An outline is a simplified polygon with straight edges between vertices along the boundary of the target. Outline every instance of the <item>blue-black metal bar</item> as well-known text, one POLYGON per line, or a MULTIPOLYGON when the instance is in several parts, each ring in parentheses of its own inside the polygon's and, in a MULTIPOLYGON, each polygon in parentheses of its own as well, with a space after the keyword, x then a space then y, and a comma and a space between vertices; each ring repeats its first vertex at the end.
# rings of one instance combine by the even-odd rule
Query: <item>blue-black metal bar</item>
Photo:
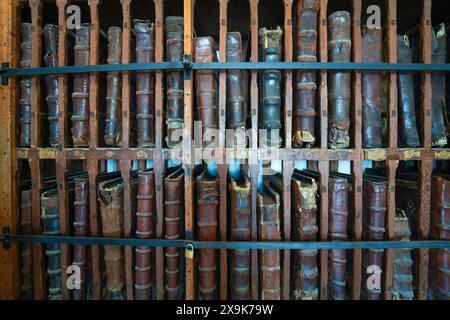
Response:
POLYGON ((310 249, 386 249, 390 248, 395 249, 410 248, 408 249, 429 248, 450 248, 450 241, 433 240, 415 241, 362 241, 354 242, 350 241, 346 242, 240 242, 226 241, 222 242, 216 241, 195 241, 177 240, 155 239, 112 238, 86 237, 54 236, 26 235, 4 234, 10 242, 41 243, 61 243, 70 244, 101 245, 134 246, 157 247, 176 247, 185 248, 192 245, 194 249, 297 249, 301 249, 305 250, 310 249))

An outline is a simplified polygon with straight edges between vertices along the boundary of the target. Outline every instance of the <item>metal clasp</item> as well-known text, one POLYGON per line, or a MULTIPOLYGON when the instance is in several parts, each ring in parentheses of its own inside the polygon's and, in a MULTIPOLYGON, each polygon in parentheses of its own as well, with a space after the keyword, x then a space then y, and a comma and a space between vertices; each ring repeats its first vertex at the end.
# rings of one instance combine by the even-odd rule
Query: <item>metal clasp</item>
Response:
POLYGON ((184 55, 183 58, 183 75, 185 80, 190 80, 192 76, 192 60, 191 55, 184 55))
POLYGON ((0 69, 1 79, 1 85, 6 86, 8 85, 8 77, 7 73, 9 68, 9 63, 7 62, 3 62, 1 65, 1 71, 0 69))
POLYGON ((10 228, 8 227, 3 227, 2 230, 2 235, 0 236, 0 240, 2 243, 3 249, 6 250, 10 249, 10 239, 9 241, 10 228))
POLYGON ((185 258, 189 259, 193 259, 194 257, 194 247, 192 243, 188 243, 184 246, 186 247, 185 252, 185 258))

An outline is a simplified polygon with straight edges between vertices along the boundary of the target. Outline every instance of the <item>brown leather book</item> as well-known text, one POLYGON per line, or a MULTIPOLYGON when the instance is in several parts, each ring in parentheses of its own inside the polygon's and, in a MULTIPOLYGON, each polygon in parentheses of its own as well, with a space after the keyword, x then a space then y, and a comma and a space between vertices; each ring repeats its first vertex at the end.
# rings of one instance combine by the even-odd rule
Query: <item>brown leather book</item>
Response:
MULTIPOLYGON (((310 147, 314 146, 315 140, 316 92, 316 71, 297 71, 297 87, 296 116, 294 122, 294 130, 293 145, 296 147, 310 147)), ((317 46, 318 13, 320 5, 320 1, 316 0, 302 0, 298 2, 297 13, 297 62, 317 62, 316 54, 317 46)))
MULTIPOLYGON (((230 195, 231 224, 231 241, 251 241, 251 183, 249 177, 242 171, 236 179, 230 175, 229 189, 230 195)), ((250 299, 250 250, 244 249, 240 250, 231 250, 231 271, 230 284, 231 286, 230 295, 233 300, 246 300, 250 299)))
MULTIPOLYGON (((167 100, 166 113, 167 135, 166 142, 168 147, 172 147, 178 144, 181 140, 176 133, 172 138, 173 132, 182 128, 184 121, 184 84, 182 71, 167 71, 166 76, 167 100)), ((183 17, 173 16, 168 16, 165 20, 166 48, 166 60, 172 62, 181 62, 183 58, 184 48, 184 22, 183 17)))
MULTIPOLYGON (((281 241, 280 220, 280 196, 267 184, 262 191, 258 192, 257 196, 258 214, 258 227, 259 241, 281 241)), ((280 263, 280 250, 272 250, 264 249, 260 251, 260 275, 261 297, 262 300, 281 300, 281 286, 280 263)))
MULTIPOLYGON (((106 114, 104 138, 106 146, 121 146, 121 126, 122 120, 121 116, 122 110, 122 92, 121 73, 117 71, 107 72, 106 114)), ((108 28, 108 64, 117 64, 121 63, 122 47, 122 31, 120 27, 113 27, 108 28)))
MULTIPOLYGON (((89 140, 89 77, 90 77, 89 73, 84 73, 80 74, 75 74, 73 78, 73 91, 72 95, 73 107, 73 115, 71 116, 73 145, 76 147, 83 147, 88 146, 89 140)), ((77 66, 84 66, 89 65, 90 45, 90 24, 82 24, 80 28, 76 30, 74 53, 74 64, 77 66)))
MULTIPOLYGON (((33 270, 32 247, 32 243, 22 243, 20 247, 21 251, 21 267, 20 271, 21 277, 21 296, 22 300, 32 300, 34 296, 33 289, 33 270)), ((28 235, 32 235, 32 224, 31 201, 31 190, 21 190, 20 217, 20 230, 21 234, 28 235)))
MULTIPOLYGON (((47 118, 49 129, 49 144, 54 147, 58 146, 59 141, 59 130, 58 117, 59 113, 58 96, 58 75, 47 75, 45 79, 47 90, 47 95, 46 99, 48 111, 47 112, 47 118)), ((58 66, 58 25, 48 24, 44 28, 43 32, 44 34, 45 49, 44 61, 46 67, 54 67, 58 66)))
MULTIPOLYGON (((328 76, 329 126, 329 147, 333 149, 341 149, 348 148, 350 143, 349 129, 350 125, 351 80, 351 73, 339 71, 337 72, 330 72, 328 76)), ((346 11, 339 11, 330 15, 328 19, 328 57, 330 62, 350 62, 351 58, 351 20, 350 13, 346 11)))
MULTIPOLYGON (((155 143, 155 84, 154 73, 151 71, 140 71, 136 73, 136 108, 137 130, 137 142, 139 147, 154 147, 155 143)), ((134 26, 133 31, 135 36, 136 46, 136 62, 139 63, 155 62, 155 32, 154 25, 146 20, 133 19, 134 26)))
MULTIPOLYGON (((219 181, 217 177, 212 177, 207 171, 203 171, 196 179, 197 205, 197 223, 198 239, 201 241, 216 241, 218 232, 219 190, 219 181)), ((202 300, 212 300, 217 299, 217 252, 213 249, 201 249, 199 253, 199 298, 202 300)))
MULTIPOLYGON (((20 126, 20 132, 19 143, 21 147, 30 147, 31 129, 31 79, 28 77, 22 77, 20 83, 20 98, 19 102, 20 106, 20 116, 19 120, 20 126)), ((21 59, 19 65, 22 68, 27 68, 31 67, 32 41, 32 23, 21 23, 21 35, 22 41, 20 46, 21 50, 21 59)))
MULTIPOLYGON (((165 225, 166 239, 171 240, 176 240, 180 238, 181 219, 184 207, 183 205, 184 183, 184 170, 180 167, 169 173, 169 174, 165 179, 165 225)), ((168 247, 165 251, 165 277, 165 284, 166 298, 169 300, 176 300, 181 299, 180 280, 180 252, 179 248, 173 247, 168 247)))

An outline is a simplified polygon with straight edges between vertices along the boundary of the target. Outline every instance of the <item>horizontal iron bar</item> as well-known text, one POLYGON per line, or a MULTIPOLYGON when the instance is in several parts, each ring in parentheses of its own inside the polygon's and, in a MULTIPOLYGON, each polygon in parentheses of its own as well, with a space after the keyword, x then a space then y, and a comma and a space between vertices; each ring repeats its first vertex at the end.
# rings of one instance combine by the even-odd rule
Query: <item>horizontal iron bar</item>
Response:
POLYGON ((191 245, 196 249, 305 249, 386 249, 391 248, 396 249, 407 248, 411 249, 424 248, 450 248, 450 241, 433 240, 415 241, 362 241, 354 242, 350 241, 346 242, 256 242, 214 241, 197 241, 177 240, 155 239, 115 238, 85 237, 27 235, 3 234, 12 242, 39 243, 55 243, 74 244, 97 245, 135 246, 154 247, 175 247, 186 248, 191 245))

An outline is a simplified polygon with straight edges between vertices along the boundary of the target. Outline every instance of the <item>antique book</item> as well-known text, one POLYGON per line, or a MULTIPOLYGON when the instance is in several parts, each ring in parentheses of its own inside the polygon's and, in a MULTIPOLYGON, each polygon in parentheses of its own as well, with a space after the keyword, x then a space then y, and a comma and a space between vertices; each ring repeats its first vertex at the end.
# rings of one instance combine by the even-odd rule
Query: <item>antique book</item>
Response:
MULTIPOLYGON (((19 102, 20 106, 20 116, 19 120, 20 126, 20 132, 19 143, 21 147, 30 147, 31 143, 30 139, 31 135, 31 80, 29 77, 22 77, 20 81, 20 98, 19 102)), ((22 23, 21 26, 21 59, 18 65, 22 68, 27 68, 31 67, 32 41, 32 23, 22 23)))
MULTIPOLYGON (((34 296, 33 287, 33 270, 32 247, 32 243, 22 243, 20 247, 21 251, 21 267, 20 271, 21 281, 21 296, 22 300, 32 300, 34 296)), ((31 190, 21 190, 20 217, 20 233, 24 235, 32 235, 32 223, 31 200, 31 190)))
MULTIPOLYGON (((61 266, 61 256, 60 245, 57 243, 48 243, 46 246, 47 265, 48 285, 48 300, 62 300, 61 266)), ((43 228, 43 235, 55 236, 60 234, 59 209, 58 206, 58 189, 50 189, 50 190, 43 192, 41 196, 41 216, 43 228)))
MULTIPOLYGON (((85 176, 83 177, 78 177, 74 179, 75 189, 74 214, 73 228, 74 236, 85 237, 89 235, 88 231, 89 227, 89 178, 85 176)), ((87 284, 88 254, 89 246, 82 244, 73 244, 73 264, 80 267, 80 289, 73 289, 73 300, 86 300, 87 296, 87 284)))
MULTIPOLYGON (((291 190, 292 194, 292 205, 294 226, 294 241, 316 241, 318 229, 317 220, 317 194, 318 186, 314 178, 308 177, 303 175, 298 171, 294 171, 292 178, 291 190)), ((318 300, 318 285, 317 250, 312 250, 295 250, 295 259, 294 284, 292 290, 293 298, 299 300, 318 300)))
MULTIPOLYGON (((139 239, 151 239, 153 235, 154 195, 154 173, 153 169, 138 172, 138 183, 137 206, 136 219, 137 223, 136 236, 139 239)), ((150 247, 137 246, 135 250, 136 254, 135 261, 135 300, 150 300, 151 298, 152 251, 150 247)))
MULTIPOLYGON (((122 119, 121 115, 122 111, 122 92, 121 73, 117 71, 108 72, 106 76, 107 82, 106 105, 106 114, 104 138, 106 146, 121 146, 121 131, 122 119)), ((113 27, 108 28, 108 58, 107 60, 108 64, 117 64, 121 63, 122 53, 122 31, 120 27, 113 27)))
MULTIPOLYGON (((218 232, 219 198, 219 179, 210 175, 205 169, 196 179, 197 205, 197 213, 198 239, 201 241, 216 241, 218 232)), ((200 249, 199 256, 199 298, 202 300, 212 300, 217 299, 217 285, 216 280, 217 276, 216 272, 217 268, 217 252, 213 249, 200 249)))
MULTIPOLYGON (((137 130, 137 142, 139 147, 153 147, 155 143, 155 85, 154 72, 150 71, 140 71, 136 73, 136 108, 137 130)), ((146 20, 133 19, 134 26, 133 31, 135 36, 136 46, 136 62, 139 63, 155 62, 155 32, 154 25, 146 20)))
MULTIPOLYGON (((89 87, 90 77, 89 73, 78 73, 73 76, 73 91, 72 95, 73 107, 73 113, 71 117, 72 125, 72 135, 74 147, 83 147, 88 146, 89 142, 89 87)), ((74 53, 74 65, 79 66, 84 66, 89 65, 90 47, 90 24, 82 24, 80 28, 76 30, 74 53)))
MULTIPOLYGON (((265 185, 262 190, 258 192, 257 196, 258 216, 258 231, 259 241, 281 241, 280 220, 280 196, 270 186, 265 185)), ((280 250, 274 250, 264 249, 260 251, 260 257, 259 261, 260 269, 259 273, 261 298, 263 300, 281 300, 281 283, 280 250)))
MULTIPOLYGON (((52 147, 57 147, 59 142, 59 130, 58 117, 59 113, 58 96, 58 75, 47 75, 45 79, 47 90, 47 95, 46 99, 48 111, 47 112, 47 118, 49 129, 49 142, 52 147)), ((54 67, 58 66, 58 35, 59 33, 57 25, 48 24, 43 28, 45 48, 44 62, 46 67, 54 67)))
MULTIPOLYGON (((382 75, 378 70, 373 72, 363 72, 361 76, 362 108, 362 130, 363 148, 378 148, 382 146, 381 123, 381 81, 382 75)), ((382 52, 382 30, 378 28, 370 28, 364 25, 362 28, 361 45, 362 49, 362 62, 373 63, 379 63, 383 61, 382 52)))
MULTIPOLYGON (((227 70, 227 84, 226 88, 227 90, 226 94, 227 108, 227 127, 235 130, 236 138, 245 133, 248 114, 248 103, 246 95, 246 83, 245 85, 246 75, 244 70, 227 70)), ((226 62, 241 62, 245 60, 243 54, 241 33, 237 32, 229 32, 227 35, 226 58, 226 62)), ((246 141, 243 141, 239 138, 235 146, 237 148, 241 147, 245 149, 246 141)))
MULTIPOLYGON (((363 190, 364 194, 363 209, 363 239, 370 241, 375 241, 384 240, 386 215, 387 209, 387 182, 380 178, 378 179, 365 177, 363 181, 363 190)), ((378 277, 382 277, 383 261, 383 249, 369 249, 363 251, 362 286, 362 297, 368 300, 380 300, 382 292, 381 287, 377 287, 377 280, 373 284, 370 280, 378 277), (372 275, 373 277, 369 279, 372 275)))
MULTIPOLYGON (((180 133, 176 134, 172 132, 176 132, 183 127, 184 119, 184 88, 183 73, 182 71, 168 70, 166 73, 166 83, 167 97, 166 114, 167 134, 166 143, 169 148, 179 144, 181 141, 180 133)), ((166 61, 173 62, 182 62, 184 50, 184 24, 183 17, 173 16, 168 16, 165 20, 166 50, 166 61)))
MULTIPOLYGON (((184 183, 184 172, 181 166, 169 174, 165 179, 165 233, 166 231, 165 238, 169 240, 176 240, 180 238, 181 219, 184 207, 183 205, 184 183)), ((165 277, 165 284, 166 298, 169 300, 177 300, 182 298, 180 287, 180 252, 179 248, 173 247, 169 247, 165 249, 165 277)))
MULTIPOLYGON (((231 241, 251 241, 251 183, 249 178, 243 171, 236 177, 230 176, 229 188, 231 219, 231 241)), ((230 292, 231 299, 236 300, 246 300, 250 299, 250 250, 246 249, 231 250, 231 272, 230 283, 231 287, 230 292)))
MULTIPOLYGON (((218 128, 216 89, 216 79, 214 70, 197 70, 195 73, 195 84, 196 88, 197 110, 198 114, 196 120, 201 121, 202 127, 202 145, 207 146, 212 141, 212 137, 216 134, 210 130, 218 128)), ((214 62, 214 39, 211 37, 197 37, 195 40, 195 45, 194 62, 214 62)))
MULTIPOLYGON (((349 129, 350 125, 351 82, 351 73, 345 71, 329 72, 328 79, 329 135, 328 137, 329 147, 333 149, 341 149, 348 148, 350 143, 349 129)), ((330 62, 350 62, 351 58, 351 20, 350 13, 345 11, 339 11, 330 15, 328 19, 328 57, 330 62)))
MULTIPOLYGON (((420 147, 420 141, 417 127, 416 116, 416 110, 414 94, 414 89, 413 76, 412 72, 402 71, 397 72, 398 100, 398 142, 400 147, 420 147)), ((397 51, 398 63, 412 63, 412 52, 409 39, 407 35, 398 35, 397 40, 397 51)))
MULTIPOLYGON (((260 128, 266 131, 260 133, 260 146, 278 147, 281 146, 281 82, 282 76, 280 70, 263 70, 260 76, 260 93, 261 98, 260 105, 261 110, 260 124, 260 128)), ((282 61, 283 30, 278 27, 273 30, 263 28, 259 30, 262 62, 278 62, 282 61)))
MULTIPOLYGON (((314 70, 308 71, 300 71, 297 72, 297 96, 295 112, 293 145, 296 147, 313 147, 315 142, 316 90, 316 73, 314 70)), ((297 62, 317 62, 317 45, 318 13, 320 5, 319 0, 302 0, 298 2, 297 13, 297 62)))

